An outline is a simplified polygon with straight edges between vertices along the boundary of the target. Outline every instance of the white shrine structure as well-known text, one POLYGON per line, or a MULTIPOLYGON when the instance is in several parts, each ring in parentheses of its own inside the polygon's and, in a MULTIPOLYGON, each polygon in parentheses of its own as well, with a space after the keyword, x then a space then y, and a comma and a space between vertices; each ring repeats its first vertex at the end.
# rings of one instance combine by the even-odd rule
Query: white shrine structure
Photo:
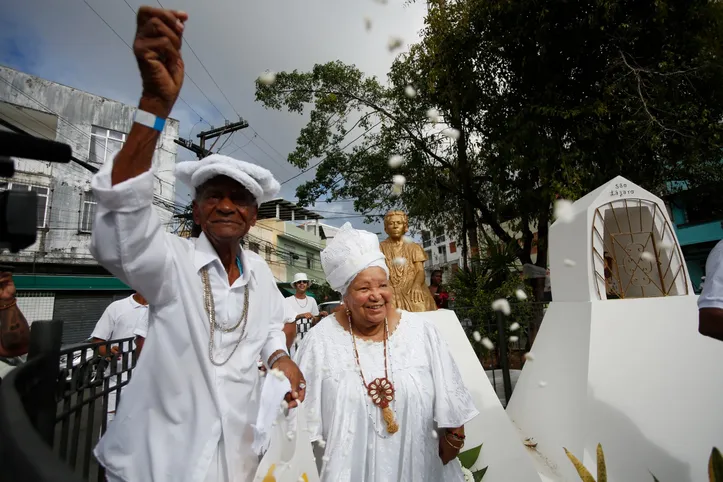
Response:
POLYGON ((472 470, 479 470, 488 466, 482 482, 540 482, 541 480, 533 461, 526 452, 528 450, 521 441, 517 429, 510 420, 501 404, 500 400, 486 374, 455 313, 450 310, 442 309, 424 313, 425 317, 433 322, 448 345, 466 386, 470 391, 479 415, 465 425, 465 433, 466 437, 464 451, 482 445, 480 456, 472 470))
POLYGON ((651 472, 662 482, 697 482, 708 480, 707 463, 713 446, 723 449, 723 343, 698 334, 696 300, 669 213, 661 199, 619 176, 574 203, 572 219, 557 220, 550 228, 549 245, 553 301, 549 306, 532 349, 534 360, 525 364, 506 412, 519 429, 521 439, 531 438, 538 446, 527 450, 543 480, 576 481, 581 480, 563 451, 563 446, 578 457, 593 475, 596 471, 595 447, 601 442, 605 455, 609 482, 652 482, 651 472))

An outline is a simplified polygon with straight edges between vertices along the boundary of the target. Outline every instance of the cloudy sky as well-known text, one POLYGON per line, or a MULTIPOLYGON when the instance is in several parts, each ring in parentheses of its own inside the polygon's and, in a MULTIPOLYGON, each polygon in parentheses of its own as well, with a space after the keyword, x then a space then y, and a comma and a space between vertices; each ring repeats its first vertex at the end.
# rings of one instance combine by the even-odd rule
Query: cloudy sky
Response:
MULTIPOLYGON (((259 1, 199 0, 161 0, 164 6, 187 11, 190 16, 184 36, 210 73, 213 80, 185 45, 184 52, 187 73, 197 86, 187 77, 181 95, 191 107, 179 101, 172 115, 181 121, 180 135, 188 138, 209 127, 223 125, 225 118, 235 122, 238 113, 251 124, 249 128, 235 134, 222 151, 260 164, 270 169, 281 182, 300 172, 284 160, 294 148, 297 135, 306 122, 305 116, 266 110, 254 100, 254 81, 263 71, 308 70, 315 64, 338 59, 356 65, 364 72, 384 79, 393 58, 386 47, 390 35, 401 37, 407 44, 415 42, 423 25, 425 1, 405 6, 403 0, 391 0, 385 5, 373 0, 265 0, 259 1), (372 18, 372 31, 365 31, 364 17, 372 18), (214 84, 215 80, 227 99, 214 84)), ((26 0, 0 0, 0 63, 57 82, 127 103, 136 103, 140 92, 140 80, 132 53, 110 28, 131 45, 135 29, 135 15, 132 10, 144 3, 137 0, 27 0, 26 0), (97 16, 89 5, 104 19, 97 16)), ((315 208, 335 226, 349 220, 357 227, 363 226, 360 217, 341 218, 354 212, 352 202, 318 204, 315 208)), ((296 185, 314 178, 312 170, 283 186, 281 196, 294 201, 296 185)), ((193 154, 179 147, 178 160, 194 159, 193 154)), ((188 192, 179 188, 177 202, 188 202, 188 192)))

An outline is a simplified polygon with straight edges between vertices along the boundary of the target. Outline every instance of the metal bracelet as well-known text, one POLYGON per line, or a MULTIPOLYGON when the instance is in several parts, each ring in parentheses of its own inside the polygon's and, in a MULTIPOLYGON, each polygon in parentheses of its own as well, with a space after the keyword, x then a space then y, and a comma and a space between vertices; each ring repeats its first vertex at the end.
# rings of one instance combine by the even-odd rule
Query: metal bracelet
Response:
POLYGON ((447 429, 446 434, 451 436, 455 439, 460 441, 464 441, 466 437, 450 430, 448 430, 447 429))
POLYGON ((459 451, 464 447, 464 442, 463 442, 458 446, 455 445, 451 443, 447 437, 444 437, 445 442, 450 446, 456 450, 459 451))
POLYGON ((272 368, 274 364, 282 358, 284 357, 288 357, 290 358, 288 354, 285 352, 281 352, 271 358, 269 361, 268 368, 272 368))

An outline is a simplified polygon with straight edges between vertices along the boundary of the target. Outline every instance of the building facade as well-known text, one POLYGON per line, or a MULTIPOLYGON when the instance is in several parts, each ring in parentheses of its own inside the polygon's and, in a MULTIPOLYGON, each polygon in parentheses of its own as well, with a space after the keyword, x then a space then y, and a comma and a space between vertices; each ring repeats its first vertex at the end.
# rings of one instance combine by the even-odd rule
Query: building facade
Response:
MULTIPOLYGON (((0 67, 0 129, 21 132, 71 145, 74 158, 80 161, 61 164, 22 159, 16 160, 16 174, 11 178, 0 178, 0 189, 25 190, 35 191, 38 198, 37 225, 37 241, 33 246, 16 254, 0 253, 0 263, 15 264, 19 271, 58 273, 98 273, 97 264, 89 252, 90 236, 93 226, 96 205, 90 186, 92 175, 104 164, 111 161, 123 144, 133 122, 135 107, 61 85, 5 67, 0 67), (74 266, 86 266, 86 268, 70 269, 74 266)), ((178 121, 168 120, 154 155, 155 177, 155 206, 162 223, 171 226, 175 193, 173 171, 176 160, 176 146, 173 141, 178 135, 178 121)))
POLYGON ((428 230, 422 230, 422 246, 427 256, 427 260, 424 264, 427 283, 429 283, 432 272, 436 270, 442 270, 443 274, 443 282, 446 284, 463 265, 463 261, 461 249, 456 239, 446 233, 434 233, 428 230))
POLYGON ((715 187, 702 187, 690 190, 683 184, 679 183, 672 186, 675 193, 667 197, 666 201, 674 228, 680 244, 694 289, 698 294, 701 289, 701 282, 705 273, 705 266, 708 255, 713 248, 723 237, 723 203, 721 199, 720 190, 715 187))
MULTIPOLYGON (((130 289, 98 265, 89 252, 90 241, 96 209, 96 204, 90 186, 92 176, 104 164, 111 161, 123 144, 132 125, 135 107, 0 66, 0 129, 70 144, 75 161, 65 164, 23 159, 15 159, 15 175, 11 178, 0 178, 0 189, 27 190, 37 193, 37 240, 32 246, 18 253, 0 252, 0 263, 13 266, 19 295, 19 304, 31 322, 37 319, 59 319, 65 321, 64 342, 69 343, 78 342, 89 336, 93 326, 111 301, 130 294, 130 289)), ((176 160, 176 144, 172 141, 178 137, 178 121, 169 119, 154 153, 155 179, 154 206, 162 224, 171 227, 175 195, 173 171, 176 160)))

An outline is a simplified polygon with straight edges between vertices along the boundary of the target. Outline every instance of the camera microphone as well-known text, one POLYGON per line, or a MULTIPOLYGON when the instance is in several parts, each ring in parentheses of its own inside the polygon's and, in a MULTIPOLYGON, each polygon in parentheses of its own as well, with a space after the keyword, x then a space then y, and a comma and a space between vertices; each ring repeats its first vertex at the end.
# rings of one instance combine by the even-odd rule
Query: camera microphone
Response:
MULTIPOLYGON (((2 156, 28 159, 59 163, 66 163, 70 162, 72 155, 72 150, 70 146, 66 144, 54 141, 38 138, 28 135, 20 135, 8 132, 0 131, 0 149, 2 156)), ((11 177, 11 175, 0 174, 3 177, 11 177)))
MULTIPOLYGON (((10 189, 0 192, 0 250, 7 249, 15 253, 32 245, 37 240, 37 210, 38 202, 36 193, 31 191, 10 189)), ((59 163, 69 163, 72 159, 72 150, 69 145, 54 141, 35 137, 28 134, 19 134, 0 131, 0 177, 12 178, 15 172, 15 164, 12 158, 17 158, 59 163)))

